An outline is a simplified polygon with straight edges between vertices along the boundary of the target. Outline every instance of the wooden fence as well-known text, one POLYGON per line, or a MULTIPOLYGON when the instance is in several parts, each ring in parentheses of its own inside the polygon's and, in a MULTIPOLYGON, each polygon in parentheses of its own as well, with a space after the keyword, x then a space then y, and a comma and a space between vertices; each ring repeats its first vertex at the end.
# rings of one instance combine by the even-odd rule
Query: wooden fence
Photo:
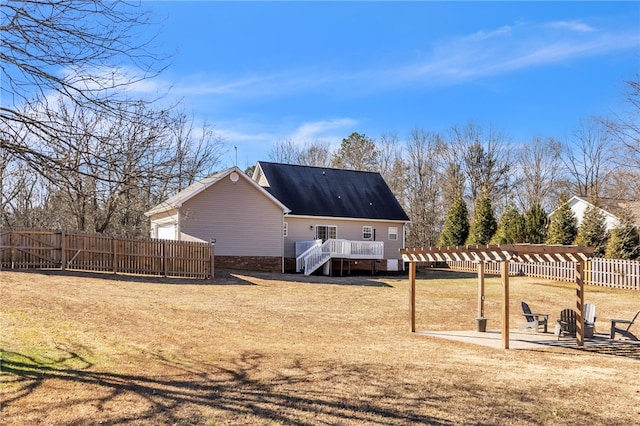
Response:
POLYGON ((62 269, 109 272, 116 273, 198 278, 212 278, 214 273, 213 249, 209 243, 151 239, 138 239, 116 238, 98 234, 78 232, 25 230, 0 229, 0 269, 18 269, 22 268, 45 269, 57 268, 62 269))
MULTIPOLYGON (((615 259, 594 258, 586 262, 585 269, 585 284, 590 285, 625 289, 640 290, 640 261, 619 260, 615 259)), ((509 262, 509 274, 513 276, 519 275, 524 276, 570 282, 575 280, 575 266, 574 262, 526 263, 509 262)), ((477 272, 476 263, 469 261, 453 261, 447 263, 451 269, 468 272, 477 272)), ((485 267, 485 274, 500 274, 500 263, 487 263, 485 267)))

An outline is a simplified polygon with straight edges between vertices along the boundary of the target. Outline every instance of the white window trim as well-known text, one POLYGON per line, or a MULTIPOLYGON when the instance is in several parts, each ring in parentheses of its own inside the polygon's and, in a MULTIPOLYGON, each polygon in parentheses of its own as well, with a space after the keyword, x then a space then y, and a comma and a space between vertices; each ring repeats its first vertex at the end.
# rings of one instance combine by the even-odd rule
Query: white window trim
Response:
POLYGON ((391 241, 397 241, 398 239, 398 227, 388 227, 388 240, 391 241), (395 231, 393 234, 391 231, 393 228, 395 231), (393 236, 395 236, 395 238, 390 238, 393 236))
POLYGON ((373 239, 373 226, 368 225, 364 225, 363 227, 362 225, 362 239, 366 241, 369 241, 373 239), (368 234, 369 236, 367 237, 364 235, 368 234))
POLYGON ((329 230, 331 228, 335 228, 335 237, 333 238, 337 239, 338 237, 338 226, 336 225, 320 225, 316 224, 315 227, 315 231, 314 229, 316 239, 320 239, 318 236, 317 232, 318 228, 322 227, 327 228, 327 239, 332 239, 328 237, 330 233, 329 230))

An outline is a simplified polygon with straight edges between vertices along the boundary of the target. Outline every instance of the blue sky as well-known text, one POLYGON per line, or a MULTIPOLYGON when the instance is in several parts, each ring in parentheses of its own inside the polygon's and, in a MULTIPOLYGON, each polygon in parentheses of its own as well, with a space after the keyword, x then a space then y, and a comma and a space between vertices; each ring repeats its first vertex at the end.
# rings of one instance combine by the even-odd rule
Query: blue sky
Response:
POLYGON ((323 140, 335 146, 354 131, 376 138, 385 133, 396 133, 402 141, 415 128, 444 133, 452 126, 473 122, 502 131, 515 143, 538 136, 564 138, 586 117, 609 115, 624 108, 624 80, 632 79, 640 70, 640 2, 213 2, 147 2, 143 3, 163 23, 156 43, 167 53, 174 53, 170 66, 159 78, 144 85, 144 90, 169 90, 169 97, 183 99, 186 111, 213 124, 230 149, 223 166, 234 165, 236 145, 239 167, 246 167, 267 159, 274 142, 290 139, 299 144, 323 140))

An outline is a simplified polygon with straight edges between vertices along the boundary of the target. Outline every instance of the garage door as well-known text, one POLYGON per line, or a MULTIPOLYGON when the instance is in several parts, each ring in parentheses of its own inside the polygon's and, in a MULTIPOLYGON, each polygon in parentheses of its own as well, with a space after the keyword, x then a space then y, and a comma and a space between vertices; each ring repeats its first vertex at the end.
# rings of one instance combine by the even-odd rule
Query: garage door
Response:
POLYGON ((157 229, 157 237, 158 239, 162 239, 175 240, 176 238, 176 228, 175 224, 170 224, 172 225, 159 226, 157 229))

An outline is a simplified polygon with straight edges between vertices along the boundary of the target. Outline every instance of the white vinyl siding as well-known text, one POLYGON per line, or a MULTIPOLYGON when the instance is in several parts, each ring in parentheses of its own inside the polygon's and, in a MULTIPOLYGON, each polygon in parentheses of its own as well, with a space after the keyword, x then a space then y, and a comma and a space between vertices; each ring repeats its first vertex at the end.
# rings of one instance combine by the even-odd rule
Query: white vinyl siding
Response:
POLYGON ((198 239, 206 241, 216 238, 216 255, 227 256, 282 256, 283 248, 283 213, 281 208, 272 200, 242 177, 235 184, 227 177, 209 187, 186 202, 181 208, 180 227, 182 239, 198 239))
POLYGON ((290 258, 295 258, 295 241, 308 241, 316 239, 316 225, 333 225, 337 227, 337 238, 356 241, 362 241, 362 230, 363 226, 368 225, 372 227, 376 234, 376 239, 384 242, 384 257, 388 259, 401 259, 399 252, 403 245, 402 236, 399 232, 397 241, 387 240, 384 236, 389 227, 396 226, 401 233, 403 228, 403 222, 397 221, 387 221, 373 222, 370 220, 361 220, 337 219, 305 217, 291 215, 287 215, 288 229, 288 235, 285 246, 285 257, 290 258))

